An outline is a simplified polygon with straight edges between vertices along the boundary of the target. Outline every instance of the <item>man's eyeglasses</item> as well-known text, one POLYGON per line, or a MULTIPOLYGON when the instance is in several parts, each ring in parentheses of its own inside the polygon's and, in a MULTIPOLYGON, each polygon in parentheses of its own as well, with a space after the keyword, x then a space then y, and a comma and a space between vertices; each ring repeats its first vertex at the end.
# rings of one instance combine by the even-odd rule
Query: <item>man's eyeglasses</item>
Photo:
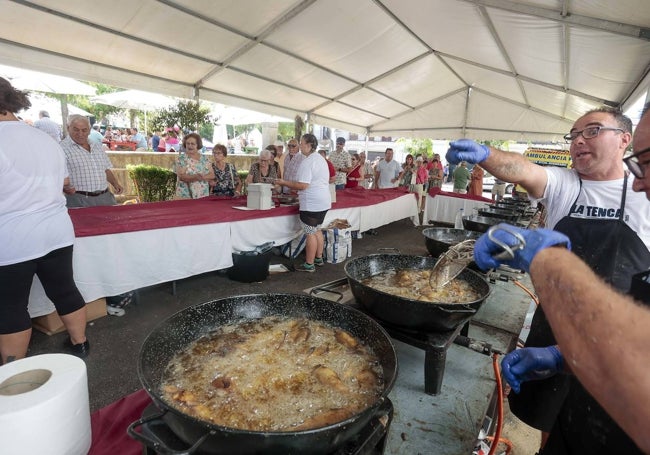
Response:
POLYGON ((623 159, 624 162, 632 174, 637 178, 641 179, 645 177, 645 173, 650 162, 650 160, 640 164, 639 159, 640 156, 650 152, 650 146, 637 152, 623 159))
POLYGON ((297 147, 297 144, 288 144, 289 149, 290 148, 294 148, 297 147))
POLYGON ((624 130, 620 128, 616 128, 600 126, 592 126, 584 129, 580 131, 573 131, 567 134, 563 137, 567 143, 570 143, 581 135, 582 135, 584 139, 590 139, 598 136, 601 131, 605 131, 609 130, 614 131, 624 132, 624 130))

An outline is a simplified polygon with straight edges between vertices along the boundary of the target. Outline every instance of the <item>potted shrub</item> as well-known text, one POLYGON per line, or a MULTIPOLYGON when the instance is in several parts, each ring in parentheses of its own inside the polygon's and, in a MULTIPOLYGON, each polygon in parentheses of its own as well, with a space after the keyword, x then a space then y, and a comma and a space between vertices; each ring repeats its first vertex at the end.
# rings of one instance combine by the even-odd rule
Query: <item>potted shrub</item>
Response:
POLYGON ((153 202, 171 200, 175 194, 177 176, 173 171, 161 167, 150 165, 141 164, 137 165, 127 165, 128 175, 132 180, 136 189, 136 192, 140 202, 153 202))

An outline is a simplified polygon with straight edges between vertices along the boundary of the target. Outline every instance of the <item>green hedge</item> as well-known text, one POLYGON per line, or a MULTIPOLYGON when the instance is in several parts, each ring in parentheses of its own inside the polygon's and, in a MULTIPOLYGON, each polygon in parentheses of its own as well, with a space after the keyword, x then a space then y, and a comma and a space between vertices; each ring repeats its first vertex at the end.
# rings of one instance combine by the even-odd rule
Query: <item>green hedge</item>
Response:
POLYGON ((175 194, 177 176, 173 171, 156 166, 150 165, 141 164, 137 165, 127 165, 127 171, 134 184, 140 202, 153 202, 171 200, 175 194))

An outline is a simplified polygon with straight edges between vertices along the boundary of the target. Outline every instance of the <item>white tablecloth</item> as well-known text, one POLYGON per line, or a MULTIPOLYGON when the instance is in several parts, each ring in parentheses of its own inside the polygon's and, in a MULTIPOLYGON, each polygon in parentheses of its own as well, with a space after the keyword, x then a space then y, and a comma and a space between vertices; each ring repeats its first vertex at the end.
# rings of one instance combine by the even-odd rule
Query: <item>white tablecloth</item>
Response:
MULTIPOLYGON (((103 297, 116 295, 143 287, 176 280, 211 271, 232 267, 230 223, 216 223, 102 235, 75 238, 73 264, 75 281, 85 301, 89 302, 103 297)), ((52 302, 47 298, 39 280, 35 277, 30 294, 29 309, 31 318, 51 313, 54 309, 52 302)))
POLYGON ((426 196, 425 208, 423 220, 423 225, 428 225, 434 222, 454 224, 457 212, 460 208, 464 208, 464 215, 469 216, 473 214, 473 208, 485 208, 490 203, 464 198, 460 198, 451 196, 439 195, 433 197, 428 194, 426 196))
MULTIPOLYGON (((297 214, 230 222, 196 225, 75 238, 73 259, 74 277, 78 287, 86 302, 107 296, 115 295, 148 286, 185 278, 207 272, 232 267, 232 252, 250 250, 263 243, 273 241, 277 246, 289 242, 301 232, 297 214)), ((333 209, 329 211, 324 222, 324 226, 335 219, 347 219, 354 230, 367 230, 409 217, 417 217, 417 202, 411 193, 397 198, 370 206, 333 209)), ((40 281, 35 277, 30 296, 29 311, 31 316, 35 317, 51 313, 54 309, 52 302, 46 297, 40 281)))

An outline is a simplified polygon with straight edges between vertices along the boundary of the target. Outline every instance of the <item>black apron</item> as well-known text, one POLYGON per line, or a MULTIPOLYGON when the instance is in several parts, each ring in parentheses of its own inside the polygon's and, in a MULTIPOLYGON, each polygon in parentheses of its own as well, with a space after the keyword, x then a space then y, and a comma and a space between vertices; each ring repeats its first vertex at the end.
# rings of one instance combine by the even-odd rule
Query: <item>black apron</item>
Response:
MULTIPOLYGON (((621 210, 618 219, 591 219, 571 218, 568 214, 558 222, 554 229, 567 235, 571 240, 573 252, 580 257, 600 276, 614 287, 624 292, 630 289, 632 275, 648 269, 650 265, 650 252, 638 236, 624 221, 624 211, 627 188, 627 174, 624 180, 620 206, 621 210)), ((551 431, 570 389, 572 395, 576 388, 583 389, 571 375, 556 375, 546 380, 526 382, 522 384, 520 394, 509 394, 509 403, 511 411, 521 420, 533 427, 546 432, 551 431)), ((530 333, 525 347, 544 347, 557 344, 541 306, 537 307, 533 318, 530 333)), ((580 193, 571 207, 573 212, 580 193)), ((598 408, 595 400, 589 397, 598 408)), ((587 425, 588 420, 582 420, 587 425)), ((576 397, 582 394, 576 393, 576 397)))

